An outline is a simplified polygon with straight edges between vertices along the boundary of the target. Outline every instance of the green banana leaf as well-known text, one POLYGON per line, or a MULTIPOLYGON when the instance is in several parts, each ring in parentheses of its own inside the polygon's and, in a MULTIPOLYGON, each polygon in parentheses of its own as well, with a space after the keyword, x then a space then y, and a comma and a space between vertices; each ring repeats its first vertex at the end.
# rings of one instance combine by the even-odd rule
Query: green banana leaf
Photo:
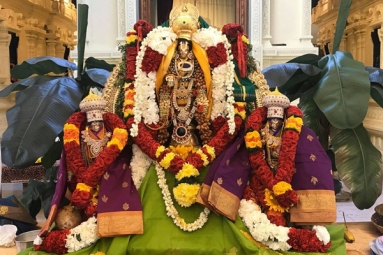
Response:
POLYGON ((17 82, 11 84, 2 90, 0 92, 0 97, 7 97, 11 92, 15 91, 19 91, 25 89, 30 86, 35 84, 39 84, 47 82, 56 78, 58 77, 46 76, 35 76, 33 77, 27 78, 17 82))
POLYGON ((100 60, 93 57, 90 57, 85 60, 85 67, 88 69, 98 68, 103 69, 107 71, 112 72, 114 67, 117 65, 113 64, 110 64, 103 60, 100 60))
POLYGON ((15 105, 6 112, 8 127, 2 137, 1 147, 2 151, 2 159, 5 164, 11 167, 18 168, 23 168, 32 165, 36 160, 47 152, 54 142, 57 135, 61 132, 66 121, 73 112, 77 109, 83 94, 83 87, 78 84, 74 78, 66 77, 58 77, 45 83, 31 86, 27 89, 17 92, 15 105))
POLYGON ((344 31, 347 24, 347 19, 351 8, 352 0, 341 0, 340 6, 338 12, 338 16, 337 20, 336 27, 333 44, 332 54, 335 54, 339 49, 340 43, 344 34, 344 31))
POLYGON ((350 53, 337 51, 335 54, 330 54, 322 58, 319 62, 319 66, 322 70, 321 78, 318 83, 318 89, 313 98, 315 102, 327 118, 332 125, 340 129, 354 128, 361 124, 367 112, 370 94, 370 83, 368 73, 365 69, 363 63, 354 60, 350 53))
POLYGON ((25 61, 11 69, 11 74, 13 78, 19 79, 23 79, 27 78, 33 74, 42 75, 52 72, 56 74, 67 72, 67 70, 77 70, 77 66, 73 63, 61 58, 52 57, 48 56, 38 57, 29 59, 25 61))
POLYGON ((85 4, 78 4, 78 10, 77 8, 78 16, 78 43, 77 47, 78 51, 78 79, 81 79, 81 77, 83 70, 84 62, 85 46, 87 29, 88 21, 88 14, 89 6, 85 4))
POLYGON ((298 98, 300 94, 306 91, 316 84, 314 83, 306 83, 311 79, 315 79, 315 77, 319 76, 321 70, 315 66, 308 64, 288 63, 273 65, 262 70, 262 73, 265 77, 271 89, 278 87, 279 91, 285 94, 292 101, 298 98))
POLYGON ((91 68, 93 69, 88 69, 84 70, 83 74, 81 78, 81 83, 84 85, 91 87, 97 86, 98 87, 104 88, 104 84, 105 85, 107 80, 110 75, 110 72, 106 70, 98 68, 91 68))
POLYGON ((372 67, 365 67, 366 71, 370 72, 369 73, 369 77, 371 85, 370 96, 374 99, 376 103, 383 107, 383 70, 378 68, 372 67))
POLYGON ((41 164, 43 165, 45 169, 48 169, 52 167, 56 161, 60 159, 63 148, 63 132, 61 132, 58 136, 58 141, 56 138, 56 140, 49 150, 45 153, 41 160, 41 164))
POLYGON ((300 56, 290 60, 286 63, 295 63, 306 64, 310 64, 315 66, 318 67, 318 63, 321 58, 319 55, 315 54, 306 54, 301 56, 300 56))
POLYGON ((380 151, 374 147, 370 140, 369 134, 362 124, 353 129, 346 129, 342 130, 332 126, 330 130, 331 142, 334 148, 337 169, 340 177, 346 186, 350 189, 355 206, 360 209, 369 209, 376 201, 382 191, 382 160, 380 151))
POLYGON ((320 114, 319 116, 320 111, 313 99, 313 95, 314 95, 316 91, 316 87, 314 87, 304 93, 300 95, 300 101, 298 105, 300 109, 301 109, 304 115, 304 125, 308 127, 314 131, 318 136, 319 134, 319 120, 320 114))

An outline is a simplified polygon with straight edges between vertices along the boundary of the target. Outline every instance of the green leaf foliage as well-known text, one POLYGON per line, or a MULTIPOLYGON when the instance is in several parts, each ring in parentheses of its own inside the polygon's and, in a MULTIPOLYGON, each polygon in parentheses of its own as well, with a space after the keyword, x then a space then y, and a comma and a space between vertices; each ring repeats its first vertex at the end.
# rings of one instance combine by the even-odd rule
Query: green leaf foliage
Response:
POLYGON ((65 123, 71 114, 77 109, 83 94, 83 89, 73 78, 67 77, 58 77, 45 83, 32 86, 24 90, 20 91, 16 94, 16 101, 15 105, 7 111, 7 115, 8 127, 4 133, 2 139, 1 147, 2 151, 2 159, 5 164, 11 167, 18 168, 23 168, 32 165, 36 160, 47 152, 54 142, 56 137, 63 129, 65 123))
POLYGON ((89 6, 85 4, 78 4, 78 10, 77 8, 78 18, 78 43, 77 47, 78 51, 78 74, 80 78, 83 71, 85 49, 86 37, 88 22, 88 16, 89 6))
POLYGON ((370 72, 369 73, 369 77, 371 85, 370 96, 374 99, 376 103, 383 107, 383 70, 378 68, 372 67, 365 67, 366 71, 370 72))
POLYGON ((0 97, 7 97, 11 92, 15 91, 19 91, 24 89, 35 84, 39 84, 47 82, 56 78, 58 77, 46 76, 35 76, 33 77, 27 78, 17 82, 11 84, 5 88, 1 91, 0 92, 0 97))
POLYGON ((300 94, 306 91, 316 84, 308 81, 320 76, 320 69, 312 65, 308 64, 288 63, 283 64, 279 64, 268 67, 263 70, 262 71, 271 89, 278 87, 279 91, 285 94, 292 101, 298 98, 300 94))
POLYGON ((341 179, 350 190, 352 194, 353 201, 357 208, 362 209, 369 209, 376 201, 382 191, 382 161, 381 154, 371 142, 367 131, 362 124, 353 129, 346 129, 342 130, 334 127, 330 129, 331 142, 334 148, 337 170, 341 179))
POLYGON ((73 70, 77 70, 77 66, 73 63, 61 58, 52 57, 48 56, 38 57, 29 59, 25 61, 11 69, 11 74, 13 78, 20 79, 24 79, 34 74, 43 75, 51 72, 56 74, 65 73, 68 69, 73 70))
POLYGON ((105 70, 109 72, 112 72, 114 67, 117 65, 107 63, 106 61, 97 59, 93 57, 90 57, 86 59, 85 64, 86 68, 89 69, 97 68, 105 70))
POLYGON ((107 79, 110 75, 110 72, 106 70, 98 68, 94 68, 92 69, 88 69, 84 70, 84 71, 81 78, 81 84, 89 87, 93 87, 95 86, 103 88, 106 83, 107 79))
POLYGON ((52 167, 56 161, 60 159, 62 150, 63 150, 63 132, 61 132, 58 136, 59 140, 54 142, 54 143, 51 147, 45 154, 42 158, 41 161, 41 162, 44 167, 44 168, 48 169, 52 167))
POLYGON ((319 55, 315 54, 307 54, 300 56, 290 60, 286 63, 295 63, 306 64, 310 64, 315 66, 318 67, 318 63, 320 59, 321 59, 319 55))
POLYGON ((318 83, 318 88, 313 98, 318 107, 325 115, 331 124, 337 128, 342 129, 354 128, 361 124, 367 112, 370 94, 370 83, 368 73, 365 69, 363 63, 354 60, 350 53, 337 51, 335 54, 330 54, 322 58, 319 62, 319 66, 322 70, 321 78, 318 83))
POLYGON ((314 95, 316 91, 316 87, 314 87, 309 90, 302 94, 301 93, 300 101, 298 105, 299 107, 302 111, 304 115, 304 125, 308 127, 314 131, 318 136, 319 134, 319 120, 320 114, 319 116, 320 111, 313 99, 313 95, 314 95))
POLYGON ((338 16, 336 25, 336 29, 333 43, 333 47, 332 54, 335 54, 339 49, 340 43, 344 34, 344 31, 347 24, 347 20, 350 10, 352 2, 352 0, 341 0, 340 6, 338 12, 338 16))

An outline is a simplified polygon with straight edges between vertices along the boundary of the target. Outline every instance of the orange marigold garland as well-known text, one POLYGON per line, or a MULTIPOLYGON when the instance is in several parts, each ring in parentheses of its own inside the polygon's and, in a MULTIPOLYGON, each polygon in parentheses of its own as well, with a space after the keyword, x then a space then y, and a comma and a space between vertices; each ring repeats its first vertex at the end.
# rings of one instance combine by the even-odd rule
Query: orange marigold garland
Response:
POLYGON ((86 113, 82 112, 76 112, 68 120, 64 127, 64 148, 69 168, 73 173, 76 178, 77 184, 76 188, 72 194, 71 201, 73 205, 81 209, 85 209, 85 212, 94 213, 95 211, 96 201, 92 198, 98 184, 102 176, 110 165, 118 156, 126 144, 128 137, 126 126, 119 117, 111 113, 103 113, 103 119, 105 126, 113 130, 112 137, 100 154, 95 159, 93 163, 88 167, 82 157, 80 141, 81 134, 80 130, 84 130, 87 123, 86 113))

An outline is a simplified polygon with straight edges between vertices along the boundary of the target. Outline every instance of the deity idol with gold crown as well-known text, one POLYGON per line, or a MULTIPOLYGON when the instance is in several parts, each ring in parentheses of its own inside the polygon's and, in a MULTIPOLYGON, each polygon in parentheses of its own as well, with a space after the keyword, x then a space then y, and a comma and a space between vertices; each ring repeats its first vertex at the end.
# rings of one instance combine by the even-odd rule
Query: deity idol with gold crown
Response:
MULTIPOLYGON (((168 23, 162 27, 152 28, 147 22, 140 20, 127 35, 127 43, 124 49, 124 63, 114 70, 103 93, 107 103, 106 110, 120 115, 125 121, 133 142, 126 147, 132 150, 130 166, 134 183, 141 198, 143 217, 143 233, 99 239, 95 244, 71 254, 145 254, 280 254, 278 250, 288 254, 288 250, 328 252, 335 254, 345 254, 342 241, 330 243, 330 239, 343 238, 342 228, 315 226, 312 230, 293 227, 289 224, 279 224, 270 213, 270 207, 264 206, 260 201, 273 200, 271 196, 266 199, 264 186, 253 186, 257 181, 257 162, 253 162, 253 155, 257 150, 253 145, 259 146, 263 160, 272 172, 267 160, 266 143, 261 135, 267 121, 267 102, 255 97, 266 94, 265 81, 258 72, 244 73, 243 59, 234 53, 247 41, 238 25, 230 24, 220 31, 207 25, 199 16, 197 8, 190 4, 184 4, 172 10, 168 23), (245 102, 249 105, 257 103, 258 108, 247 118, 245 102), (256 118, 261 110, 262 121, 256 118), (246 86, 245 81, 255 87, 246 86), (259 136, 251 132, 257 130, 259 136)), ((286 120, 277 122, 284 124, 279 133, 274 135, 276 139, 297 125, 303 130, 296 118, 292 123, 289 103, 282 116, 286 120)), ((270 158, 280 166, 277 153, 270 158)), ((277 185, 285 194, 287 185, 277 185)), ((282 146, 273 148, 281 153, 283 149, 283 139, 282 146)), ((293 111, 294 118, 299 116, 300 111, 293 111)), ((271 187, 272 195, 280 194, 271 187)), ((127 227, 134 227, 136 222, 132 221, 127 227)), ((116 196, 126 196, 123 191, 116 196)), ((241 54, 248 54, 242 47, 241 54)), ((293 187, 296 194, 300 191, 293 187)), ((305 222, 306 226, 314 222, 305 222)), ((292 180, 289 185, 295 186, 292 180)), ((108 201, 113 201, 111 196, 108 201)))

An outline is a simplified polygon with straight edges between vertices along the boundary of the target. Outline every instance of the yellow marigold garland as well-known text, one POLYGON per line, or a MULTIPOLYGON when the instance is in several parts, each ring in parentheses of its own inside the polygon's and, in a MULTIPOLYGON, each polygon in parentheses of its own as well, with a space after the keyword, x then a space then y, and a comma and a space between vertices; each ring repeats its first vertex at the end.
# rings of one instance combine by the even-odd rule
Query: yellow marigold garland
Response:
POLYGON ((258 149, 262 148, 262 145, 260 133, 256 130, 248 132, 247 132, 244 138, 245 142, 247 148, 252 149, 258 149))
POLYGON ((183 178, 194 177, 199 175, 199 171, 192 165, 188 163, 185 163, 180 171, 175 176, 178 181, 182 180, 183 178))
POLYGON ((289 208, 286 208, 280 205, 276 199, 271 191, 266 188, 265 191, 265 198, 264 198, 266 205, 270 207, 271 210, 283 213, 288 211, 289 208))
POLYGON ((303 119, 299 117, 291 116, 286 120, 285 124, 285 128, 288 129, 292 129, 300 133, 303 123, 303 119))
POLYGON ((279 182, 273 186, 273 193, 278 196, 279 195, 281 195, 285 193, 289 190, 292 190, 292 188, 291 184, 288 183, 284 181, 281 181, 279 182))
POLYGON ((189 207, 196 202, 196 197, 198 193, 200 188, 200 184, 194 184, 182 183, 178 185, 174 189, 173 187, 173 191, 175 198, 180 205, 180 206, 185 207, 189 207))
POLYGON ((64 137, 63 135, 64 144, 67 143, 74 141, 75 143, 79 145, 80 143, 79 139, 80 135, 80 132, 78 128, 73 124, 66 123, 64 126, 64 137))

